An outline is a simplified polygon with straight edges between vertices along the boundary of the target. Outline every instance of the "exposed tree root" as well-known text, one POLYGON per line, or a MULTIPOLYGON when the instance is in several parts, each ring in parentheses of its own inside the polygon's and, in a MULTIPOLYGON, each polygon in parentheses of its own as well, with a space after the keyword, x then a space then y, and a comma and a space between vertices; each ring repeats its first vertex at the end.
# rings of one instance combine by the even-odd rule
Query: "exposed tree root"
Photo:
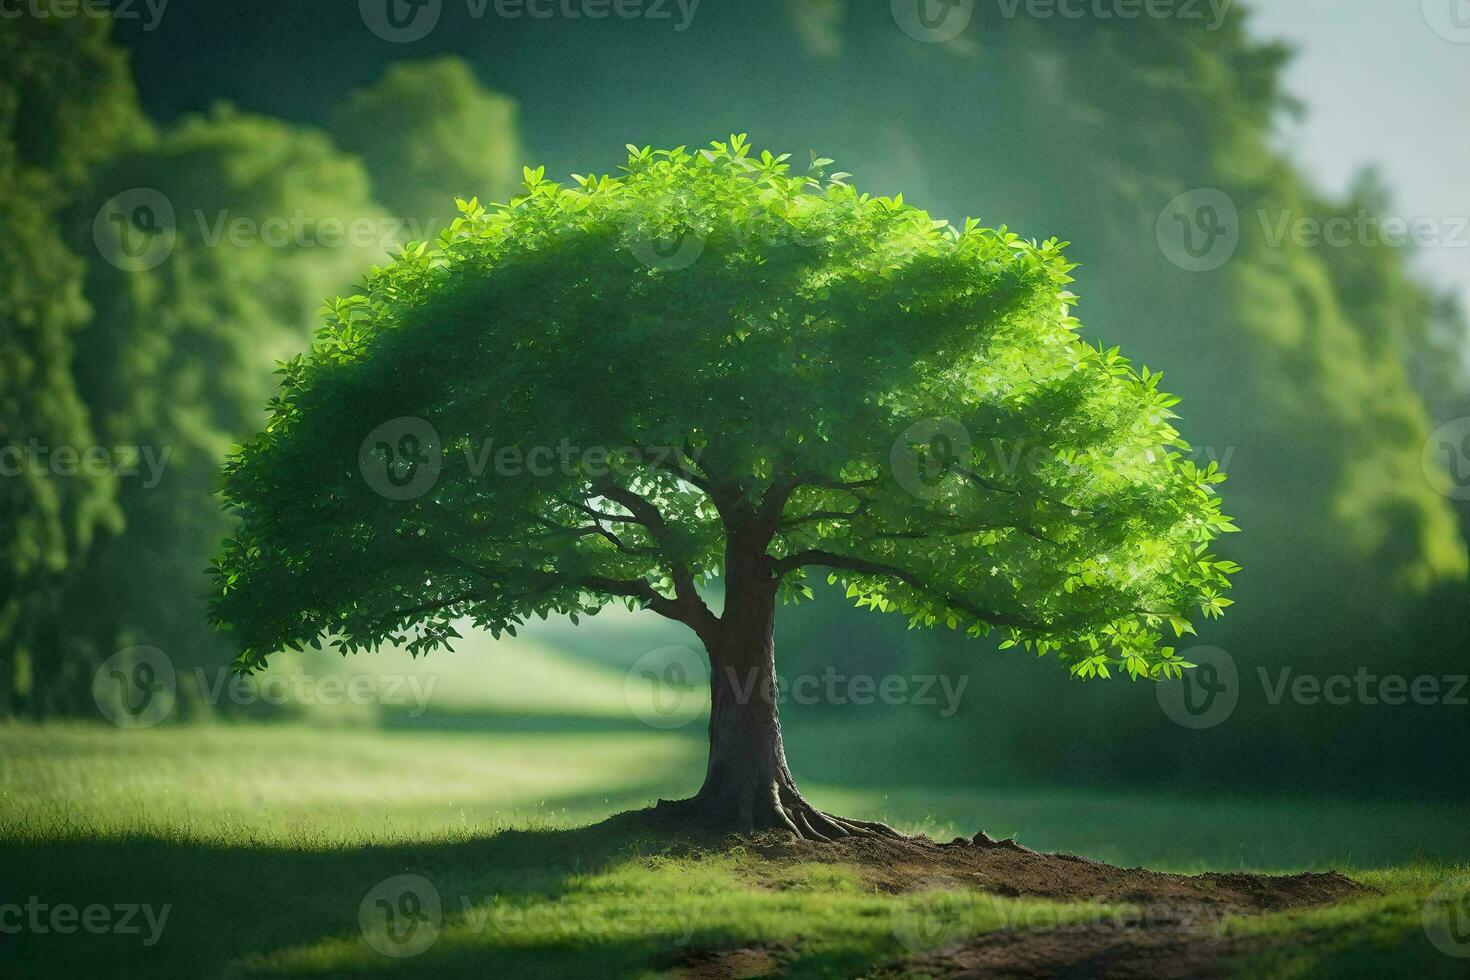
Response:
POLYGON ((787 833, 799 840, 825 842, 851 837, 865 837, 907 841, 912 839, 881 822, 838 816, 818 809, 810 803, 791 785, 781 779, 760 792, 743 793, 733 800, 728 797, 713 799, 702 795, 679 801, 658 800, 657 810, 677 825, 693 829, 717 832, 749 833, 770 830, 787 833))

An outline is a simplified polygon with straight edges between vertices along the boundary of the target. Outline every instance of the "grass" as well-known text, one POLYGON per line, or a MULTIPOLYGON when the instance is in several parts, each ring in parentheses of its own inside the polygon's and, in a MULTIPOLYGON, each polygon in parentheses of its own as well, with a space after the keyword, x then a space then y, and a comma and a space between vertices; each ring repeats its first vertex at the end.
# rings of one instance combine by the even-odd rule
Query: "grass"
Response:
MULTIPOLYGON (((795 977, 850 977, 926 948, 936 930, 947 940, 1022 923, 1108 919, 1124 910, 957 893, 894 895, 876 892, 846 865, 775 864, 741 852, 663 854, 657 843, 586 827, 605 815, 693 791, 703 766, 700 724, 665 732, 631 723, 616 629, 595 658, 572 652, 549 630, 446 666, 430 709, 415 716, 374 706, 300 705, 285 722, 169 725, 129 732, 87 723, 0 725, 0 975, 217 976, 658 976, 675 969, 690 949, 757 947, 747 967, 795 977), (62 933, 45 917, 61 906, 100 907, 97 922, 117 923, 126 906, 147 906, 162 927, 62 933), (4 906, 45 905, 40 922, 7 932, 4 906)), ((893 745, 937 746, 938 731, 921 719, 896 722, 874 746, 871 726, 792 713, 787 742, 800 779, 820 806, 940 836, 1017 833, 1030 846, 1179 871, 1345 869, 1378 892, 1367 899, 1328 909, 1228 920, 1232 934, 1269 936, 1272 949, 1240 964, 1248 976, 1464 976, 1466 963, 1434 948, 1423 923, 1427 897, 1470 860, 1470 807, 1374 801, 1179 797, 1155 793, 933 782, 893 745)), ((307 660, 300 670, 360 670, 374 661, 307 660)), ((1431 926, 1453 912, 1432 905, 1431 926)), ((424 670, 395 657, 394 670, 424 670)))
POLYGON ((1470 974, 1470 885, 1469 868, 1450 869, 1428 865, 1357 873, 1354 877, 1381 894, 1343 905, 1226 922, 1230 934, 1264 936, 1271 942, 1267 949, 1239 964, 1242 974, 1283 978, 1328 977, 1373 977, 1462 978, 1470 974), (1430 900, 1448 881, 1453 883, 1457 909, 1447 909, 1430 900), (1429 938, 1432 931, 1443 947, 1429 938))
MULTIPOLYGON (((906 954, 903 926, 915 898, 876 894, 840 866, 775 867, 729 854, 670 859, 645 846, 571 827, 691 787, 700 757, 691 739, 657 733, 485 733, 312 728, 304 724, 176 726, 126 733, 74 724, 0 726, 0 876, 7 902, 34 895, 51 906, 136 903, 172 907, 159 941, 145 948, 140 936, 35 933, 5 936, 6 962, 30 964, 38 975, 100 971, 116 976, 329 976, 370 974, 556 976, 589 972, 624 977, 671 965, 685 949, 763 944, 778 951, 789 976, 847 976, 906 954), (399 875, 419 875, 439 897, 443 926, 429 949, 409 959, 383 956, 363 937, 359 908, 374 887, 399 875), (648 785, 626 775, 651 771, 671 774, 648 785)), ((950 826, 966 812, 993 829, 1002 817, 1026 823, 1032 842, 1102 840, 1128 864, 1190 851, 1189 840, 1204 841, 1211 867, 1249 866, 1237 842, 1282 830, 1289 804, 1269 801, 1218 803, 993 787, 939 794, 928 828, 950 826)), ((1296 937, 1288 950, 1252 963, 1253 974, 1286 976, 1349 975, 1372 954, 1383 977, 1408 967, 1430 977, 1464 966, 1427 945, 1419 919, 1426 895, 1455 870, 1447 857, 1467 845, 1462 826, 1420 815, 1418 832, 1437 860, 1408 870, 1349 870, 1386 894, 1348 907, 1230 922, 1230 929, 1296 937)), ((1314 835, 1316 855, 1366 853, 1369 839, 1321 840, 1322 833, 1405 816, 1389 806, 1364 816, 1359 805, 1316 802, 1286 844, 1314 835)), ((962 931, 981 932, 1013 922, 1107 915, 1110 910, 995 899, 975 906, 962 931)), ((845 789, 818 786, 815 798, 858 815, 884 815, 923 803, 845 789)))

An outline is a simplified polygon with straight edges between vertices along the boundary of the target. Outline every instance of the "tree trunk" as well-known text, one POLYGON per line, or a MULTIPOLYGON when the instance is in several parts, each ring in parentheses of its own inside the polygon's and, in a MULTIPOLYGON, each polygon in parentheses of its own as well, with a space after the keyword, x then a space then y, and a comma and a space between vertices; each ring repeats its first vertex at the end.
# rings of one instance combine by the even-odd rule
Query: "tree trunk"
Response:
POLYGON ((718 632, 707 644, 711 665, 711 711, 709 729, 709 757, 704 784, 694 798, 676 803, 660 802, 660 806, 686 810, 695 821, 716 829, 742 832, 779 829, 805 839, 824 840, 853 835, 902 836, 882 824, 839 818, 819 811, 802 797, 787 765, 780 726, 774 652, 775 582, 767 575, 753 575, 754 582, 737 573, 729 576, 725 610, 718 632))

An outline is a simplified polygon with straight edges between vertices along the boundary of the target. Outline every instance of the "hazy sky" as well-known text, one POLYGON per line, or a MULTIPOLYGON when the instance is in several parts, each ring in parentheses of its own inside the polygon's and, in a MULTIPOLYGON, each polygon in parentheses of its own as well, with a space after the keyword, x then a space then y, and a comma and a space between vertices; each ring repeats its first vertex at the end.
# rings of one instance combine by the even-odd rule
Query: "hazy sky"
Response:
POLYGON ((1440 283, 1456 285, 1470 307, 1470 227, 1456 231, 1459 221, 1470 220, 1470 15, 1470 0, 1254 0, 1253 28, 1258 36, 1285 39, 1298 46, 1299 53, 1287 75, 1287 88, 1308 104, 1309 116, 1286 130, 1283 140, 1304 168, 1332 190, 1341 190, 1364 165, 1376 164, 1395 193, 1394 214, 1407 219, 1430 217, 1444 222, 1446 244, 1421 250, 1418 265, 1440 283))

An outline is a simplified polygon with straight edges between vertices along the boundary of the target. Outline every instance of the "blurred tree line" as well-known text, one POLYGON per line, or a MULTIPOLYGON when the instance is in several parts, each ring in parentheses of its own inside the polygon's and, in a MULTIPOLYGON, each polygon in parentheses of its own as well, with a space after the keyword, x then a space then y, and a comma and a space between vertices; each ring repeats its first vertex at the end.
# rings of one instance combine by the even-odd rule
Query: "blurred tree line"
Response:
POLYGON ((377 84, 352 94, 321 131, 219 105, 167 127, 154 126, 139 110, 126 58, 109 40, 106 20, 27 17, 7 23, 0 44, 0 444, 14 449, 0 483, 0 714, 94 713, 91 686, 95 666, 118 649, 143 643, 164 648, 178 668, 225 666, 231 656, 204 623, 204 570, 228 524, 213 494, 226 448, 261 425, 274 362, 305 346, 319 306, 416 233, 431 238, 451 217, 456 192, 506 196, 519 154, 514 103, 481 88, 463 63, 442 60, 391 69, 377 84), (104 219, 141 208, 164 229, 164 260, 135 262, 145 228, 104 219), (76 461, 94 446, 109 454, 88 467, 76 461))
MULTIPOLYGON (((1013 775, 1246 782, 1470 785, 1465 764, 1447 751, 1470 734, 1470 708, 1269 705, 1257 672, 1446 674, 1467 673, 1467 505, 1444 496, 1425 474, 1420 456, 1435 426, 1470 413, 1465 317, 1454 301, 1412 275, 1405 250, 1358 238, 1333 248, 1272 236, 1280 220, 1391 215, 1392 197, 1371 175, 1340 199, 1315 189, 1273 144, 1274 125, 1295 107, 1279 84, 1289 51, 1247 36, 1248 9, 1234 4, 1218 28, 1180 17, 1121 20, 1005 17, 997 5, 976 4, 971 25, 948 43, 923 43, 897 29, 889 5, 833 0, 753 0, 699 13, 714 20, 657 49, 660 82, 639 95, 705 127, 677 139, 723 135, 727 120, 774 145, 852 148, 838 163, 864 188, 905 195, 951 220, 971 215, 1039 237, 1071 239, 1086 330, 1166 375, 1200 459, 1228 463, 1227 508, 1244 530, 1226 548, 1243 566, 1232 614, 1197 641, 1226 648, 1240 668, 1241 702, 1228 723, 1181 738, 1145 684, 1080 685, 963 637, 919 638, 829 596, 782 614, 783 673, 840 665, 851 670, 934 668, 973 674, 961 717, 946 723, 930 777, 973 778, 975 758, 1004 760, 1013 775), (1171 200, 1204 187, 1224 193, 1238 211, 1239 245, 1220 268, 1195 273, 1169 260, 1157 230, 1171 200), (731 59, 754 49, 782 71, 741 77, 731 59)), ((149 490, 135 477, 27 472, 0 480, 0 712, 89 711, 92 666, 125 644, 158 644, 180 663, 226 664, 228 655, 202 625, 203 567, 226 523, 210 492, 223 448, 259 423, 274 359, 305 344, 317 305, 387 253, 389 241, 269 245, 208 238, 218 211, 233 217, 445 221, 453 195, 505 199, 522 157, 515 103, 482 87, 462 60, 389 63, 399 46, 372 46, 386 73, 303 125, 222 107, 162 127, 139 111, 126 61, 96 21, 18 20, 0 39, 0 445, 170 447, 164 480, 149 490), (140 186, 159 190, 175 207, 177 233, 169 259, 149 270, 129 272, 107 262, 94 219, 116 195, 140 186)), ((613 73, 646 41, 610 24, 567 28, 557 58, 613 73)), ((668 134, 632 130, 646 105, 618 106, 619 139, 658 142, 668 134)), ((569 127, 542 140, 566 156, 590 136, 569 127)), ((326 50, 320 67, 326 86, 350 74, 326 50)))

